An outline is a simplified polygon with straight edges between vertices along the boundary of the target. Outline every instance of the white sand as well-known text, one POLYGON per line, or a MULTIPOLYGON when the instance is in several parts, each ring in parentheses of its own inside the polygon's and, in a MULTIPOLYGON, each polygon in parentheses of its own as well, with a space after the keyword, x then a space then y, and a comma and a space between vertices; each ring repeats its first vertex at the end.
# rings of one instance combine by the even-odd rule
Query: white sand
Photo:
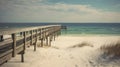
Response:
POLYGON ((101 51, 100 53, 99 48, 102 44, 103 45, 111 43, 115 43, 119 41, 120 41, 120 36, 78 36, 80 37, 76 36, 59 36, 56 40, 52 42, 52 47, 46 48, 42 48, 38 47, 36 52, 33 51, 33 47, 27 48, 25 55, 25 62, 23 63, 20 62, 20 55, 18 55, 14 58, 13 58, 9 61, 8 62, 8 63, 3 64, 2 67, 119 67, 120 63, 119 65, 120 60, 119 62, 115 60, 116 61, 110 62, 100 58, 99 59, 101 51), (81 47, 69 48, 72 47, 74 45, 82 43, 85 42, 90 44, 93 46, 85 46, 81 47))

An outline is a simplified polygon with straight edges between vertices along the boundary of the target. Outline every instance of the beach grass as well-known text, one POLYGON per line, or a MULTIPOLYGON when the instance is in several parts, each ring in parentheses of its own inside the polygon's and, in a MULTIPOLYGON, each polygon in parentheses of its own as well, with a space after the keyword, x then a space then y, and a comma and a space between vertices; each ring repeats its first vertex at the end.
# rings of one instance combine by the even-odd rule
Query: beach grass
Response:
POLYGON ((118 43, 112 44, 112 43, 108 45, 104 45, 100 47, 100 51, 101 49, 105 55, 115 57, 119 57, 120 59, 120 42, 116 42, 118 43))
POLYGON ((84 42, 77 44, 70 47, 68 48, 72 48, 81 47, 88 46, 93 47, 93 45, 87 42, 84 42))

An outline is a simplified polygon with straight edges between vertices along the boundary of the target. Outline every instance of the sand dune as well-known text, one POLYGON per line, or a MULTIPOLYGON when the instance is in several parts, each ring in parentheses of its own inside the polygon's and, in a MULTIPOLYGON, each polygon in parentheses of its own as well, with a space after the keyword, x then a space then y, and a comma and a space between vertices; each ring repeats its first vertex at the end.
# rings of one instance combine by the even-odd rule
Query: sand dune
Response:
POLYGON ((8 62, 8 63, 3 64, 2 67, 119 67, 120 65, 119 63, 120 61, 119 59, 112 59, 114 60, 105 58, 104 57, 101 50, 99 48, 104 45, 108 45, 112 43, 116 43, 116 42, 120 41, 120 36, 59 36, 59 37, 55 39, 57 40, 52 42, 52 46, 48 48, 44 48, 38 47, 36 52, 33 51, 33 47, 27 48, 25 55, 25 62, 23 63, 20 62, 20 56, 18 55, 14 58, 13 58, 9 61, 8 62))

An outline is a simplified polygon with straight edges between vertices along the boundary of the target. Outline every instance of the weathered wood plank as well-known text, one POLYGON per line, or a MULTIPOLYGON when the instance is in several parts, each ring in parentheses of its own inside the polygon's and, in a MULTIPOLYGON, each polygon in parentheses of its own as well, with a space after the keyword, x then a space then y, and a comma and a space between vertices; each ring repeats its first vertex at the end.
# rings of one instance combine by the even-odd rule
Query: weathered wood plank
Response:
POLYGON ((8 59, 9 61, 12 57, 12 52, 8 53, 2 57, 0 57, 0 65, 7 61, 8 59))
POLYGON ((0 53, 0 58, 8 54, 9 53, 10 53, 14 50, 12 49, 11 49, 7 51, 1 54, 0 53))
POLYGON ((17 54, 24 50, 24 46, 23 48, 24 44, 21 45, 16 48, 16 54, 17 54))
POLYGON ((7 43, 11 43, 12 41, 12 39, 6 39, 8 40, 4 40, 3 42, 0 42, 0 47, 6 44, 10 45, 7 43))

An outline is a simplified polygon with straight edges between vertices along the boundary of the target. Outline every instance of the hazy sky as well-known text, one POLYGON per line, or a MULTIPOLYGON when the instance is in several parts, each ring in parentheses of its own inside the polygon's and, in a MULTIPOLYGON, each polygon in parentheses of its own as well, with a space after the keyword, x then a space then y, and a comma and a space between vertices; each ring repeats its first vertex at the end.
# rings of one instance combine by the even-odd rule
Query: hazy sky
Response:
POLYGON ((0 22, 120 22, 120 0, 0 0, 0 22))

